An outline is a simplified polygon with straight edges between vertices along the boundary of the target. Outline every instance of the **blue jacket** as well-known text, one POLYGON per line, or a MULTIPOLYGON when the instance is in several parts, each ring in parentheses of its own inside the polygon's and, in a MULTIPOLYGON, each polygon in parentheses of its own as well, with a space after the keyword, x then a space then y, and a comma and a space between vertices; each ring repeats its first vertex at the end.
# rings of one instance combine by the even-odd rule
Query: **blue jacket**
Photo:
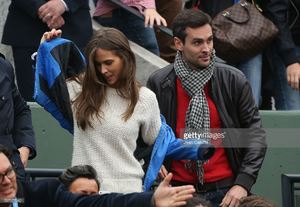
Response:
POLYGON ((34 90, 34 100, 42 106, 57 119, 61 126, 66 129, 71 133, 73 133, 73 119, 67 86, 65 80, 82 72, 85 66, 85 59, 75 44, 68 40, 62 38, 58 38, 49 42, 45 41, 39 48, 36 60, 35 85, 34 90))
POLYGON ((196 144, 190 144, 186 142, 186 140, 176 138, 170 126, 166 124, 165 118, 161 114, 161 122, 162 124, 158 135, 155 141, 151 155, 151 159, 144 180, 144 191, 148 191, 155 180, 161 167, 163 163, 165 158, 170 158, 173 160, 183 160, 181 159, 190 160, 206 160, 210 158, 214 153, 214 149, 212 145, 198 140, 196 144))

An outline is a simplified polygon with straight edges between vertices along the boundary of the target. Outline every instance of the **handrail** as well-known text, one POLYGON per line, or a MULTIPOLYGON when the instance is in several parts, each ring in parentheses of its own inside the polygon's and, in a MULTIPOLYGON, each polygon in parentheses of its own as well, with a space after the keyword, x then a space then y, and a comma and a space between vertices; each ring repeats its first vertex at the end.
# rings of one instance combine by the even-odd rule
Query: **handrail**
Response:
POLYGON ((43 177, 58 177, 63 173, 64 169, 57 169, 41 168, 25 168, 26 176, 28 176, 32 179, 30 180, 35 180, 36 178, 43 177))
POLYGON ((296 190, 294 186, 294 183, 299 183, 300 181, 300 174, 283 174, 281 175, 282 193, 282 206, 285 207, 294 207, 295 202, 294 199, 294 190, 296 190))
MULTIPOLYGON (((126 5, 122 2, 119 0, 110 0, 111 2, 128 11, 140 18, 144 20, 145 19, 143 15, 137 10, 131 7, 126 5)), ((161 31, 170 36, 174 36, 173 35, 172 31, 168 28, 167 27, 154 25, 156 27, 160 29, 161 31)))

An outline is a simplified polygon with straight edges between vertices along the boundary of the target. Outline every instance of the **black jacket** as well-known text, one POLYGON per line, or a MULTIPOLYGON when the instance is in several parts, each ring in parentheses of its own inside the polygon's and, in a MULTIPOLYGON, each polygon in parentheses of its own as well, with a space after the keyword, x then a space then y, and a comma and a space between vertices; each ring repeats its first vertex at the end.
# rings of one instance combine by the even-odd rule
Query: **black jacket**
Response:
POLYGON ((297 46, 300 47, 300 0, 290 0, 289 9, 288 19, 289 21, 289 25, 291 29, 291 33, 294 41, 297 46))
POLYGON ((300 0, 264 0, 262 6, 263 10, 266 17, 267 17, 277 26, 279 30, 279 34, 273 43, 275 48, 278 50, 279 54, 283 61, 286 66, 296 62, 300 62, 299 56, 297 59, 295 48, 295 42, 300 48, 300 17, 296 18, 296 12, 294 7, 293 9, 291 2, 296 5, 299 13, 300 5, 300 0), (290 28, 293 21, 296 21, 292 28, 290 28))
MULTIPOLYGON (((243 137, 230 135, 224 139, 223 143, 227 146, 225 149, 228 159, 236 178, 234 183, 245 187, 249 192, 256 179, 264 158, 266 151, 265 133, 261 128, 261 121, 258 109, 255 104, 249 84, 243 74, 236 69, 222 63, 216 63, 216 67, 210 82, 210 94, 215 103, 221 119, 222 128, 248 128, 253 129, 252 136, 249 140, 248 148, 240 148, 242 145, 235 143, 243 139, 243 137), (234 145, 237 147, 232 147, 234 145)), ((160 70, 159 70, 152 74, 148 81, 148 86, 156 94, 159 104, 161 112, 165 117, 167 122, 175 132, 176 126, 177 92, 176 91, 176 76, 172 64, 160 70)), ((229 133, 235 130, 228 130, 229 133)))
POLYGON ((13 153, 12 159, 15 163, 16 171, 20 180, 24 179, 25 174, 24 167, 22 163, 19 155, 18 148, 25 146, 30 148, 30 155, 29 159, 32 159, 36 156, 35 137, 32 124, 31 113, 30 108, 21 96, 15 84, 14 72, 12 67, 10 63, 3 58, 0 52, 0 144, 5 146, 14 152, 13 153))
POLYGON ((23 183, 21 186, 19 185, 19 196, 23 193, 25 205, 25 207, 142 207, 150 207, 151 203, 152 193, 133 193, 124 195, 115 193, 101 195, 97 195, 89 196, 70 193, 63 184, 59 181, 55 179, 46 179, 27 183, 23 183))
MULTIPOLYGON (((3 32, 2 43, 13 46, 18 47, 38 47, 43 33, 50 30, 47 26, 47 24, 42 22, 42 21, 38 16, 38 9, 49 0, 12 0, 9 9, 8 15, 5 23, 3 32)), ((66 11, 62 16, 65 21, 65 25, 62 26, 62 37, 69 39, 75 42, 78 47, 83 48, 87 43, 91 37, 92 33, 92 27, 90 14, 89 9, 89 0, 64 0, 70 11, 66 11)))
POLYGON ((35 148, 35 137, 32 124, 31 113, 30 108, 21 96, 15 84, 14 72, 12 67, 10 63, 1 57, 0 58, 0 124, 0 144, 1 144, 9 148, 9 149, 16 150, 22 146, 28 146, 31 150, 31 155, 30 159, 34 157, 36 153, 35 148))

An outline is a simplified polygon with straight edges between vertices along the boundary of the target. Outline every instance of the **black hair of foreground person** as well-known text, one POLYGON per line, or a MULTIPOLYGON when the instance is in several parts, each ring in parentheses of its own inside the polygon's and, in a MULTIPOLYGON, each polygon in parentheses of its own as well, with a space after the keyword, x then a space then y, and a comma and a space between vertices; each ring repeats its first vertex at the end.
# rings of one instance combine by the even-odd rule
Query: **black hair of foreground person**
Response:
POLYGON ((59 177, 59 179, 67 188, 70 192, 75 193, 79 193, 88 195, 99 194, 100 188, 100 184, 96 170, 90 165, 76 165, 66 169, 59 177))

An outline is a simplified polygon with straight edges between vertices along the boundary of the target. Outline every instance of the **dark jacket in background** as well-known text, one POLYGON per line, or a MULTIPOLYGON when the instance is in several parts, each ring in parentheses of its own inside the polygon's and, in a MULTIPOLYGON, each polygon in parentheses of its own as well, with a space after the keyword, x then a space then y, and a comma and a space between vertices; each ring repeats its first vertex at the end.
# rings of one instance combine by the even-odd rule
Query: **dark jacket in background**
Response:
MULTIPOLYGON (((286 66, 296 62, 300 62, 300 60, 296 57, 295 48, 295 43, 300 47, 300 15, 297 19, 297 11, 299 15, 300 5, 300 0, 254 0, 262 9, 264 15, 268 18, 277 26, 279 30, 279 34, 273 44, 276 44, 276 48, 278 48, 279 53, 283 60, 286 66), (292 24, 295 20, 295 22, 292 26, 292 24)), ((198 8, 203 11, 209 14, 213 18, 220 12, 233 5, 233 0, 201 0, 198 8)), ((251 0, 247 1, 252 2, 251 0)))
POLYGON ((289 25, 291 29, 292 36, 295 43, 299 48, 300 46, 300 0, 290 0, 289 9, 289 16, 288 14, 289 25))
POLYGON ((299 26, 299 16, 296 24, 294 25, 292 29, 288 25, 295 19, 295 15, 293 15, 292 8, 290 4, 290 1, 294 2, 298 7, 299 11, 299 0, 265 0, 262 6, 265 16, 269 18, 279 29, 279 34, 273 43, 283 61, 286 66, 296 62, 300 62, 296 55, 295 48, 295 42, 299 42, 299 33, 300 35, 299 26), (292 34, 294 34, 292 38, 292 34))
MULTIPOLYGON (((43 33, 50 30, 47 26, 47 24, 42 22, 39 18, 37 14, 40 7, 48 1, 44 0, 12 0, 10 5, 8 14, 4 28, 3 32, 2 43, 13 46, 18 47, 38 47, 41 38, 43 33)), ((62 36, 75 42, 80 48, 84 47, 91 37, 92 33, 92 28, 90 15, 89 10, 89 0, 64 0, 68 7, 70 11, 66 11, 62 16, 65 21, 65 25, 61 28, 63 32, 62 36)))
MULTIPOLYGON (((32 54, 37 51, 42 35, 51 29, 38 17, 38 9, 44 4, 49 1, 44 0, 11 0, 7 17, 3 31, 2 43, 12 46, 17 82, 19 90, 23 97, 27 101, 33 101, 34 77, 33 66, 34 62, 30 59, 32 54)), ((64 12, 62 16, 65 22, 65 23, 61 28, 63 37, 72 41, 82 50, 83 50, 92 35, 92 27, 89 9, 89 0, 64 0, 69 10, 64 12)))
POLYGON ((233 5, 233 0, 200 0, 200 3, 198 7, 201 11, 203 11, 208 14, 213 18, 219 13, 223 11, 227 8, 233 5))
MULTIPOLYGON (((236 69, 222 63, 216 63, 216 67, 210 82, 210 95, 214 101, 220 116, 222 128, 244 128, 253 129, 253 133, 247 142, 248 148, 239 148, 238 143, 242 139, 247 139, 242 136, 226 136, 223 143, 226 145, 225 150, 231 167, 235 176, 235 183, 244 187, 249 191, 255 182, 265 156, 266 150, 265 132, 261 128, 261 119, 253 98, 250 86, 243 74, 236 69)), ((172 64, 152 74, 148 81, 148 87, 156 94, 161 112, 165 116, 167 124, 171 126, 174 132, 176 129, 176 117, 177 103, 176 80, 176 75, 172 64)), ((235 130, 228 130, 229 133, 235 130)))
POLYGON ((63 184, 59 181, 55 179, 45 179, 32 182, 23 183, 21 187, 19 184, 19 190, 23 190, 19 195, 23 193, 24 197, 25 207, 151 207, 151 200, 153 193, 136 193, 128 194, 124 195, 115 193, 89 196, 77 194, 70 193, 63 184))
POLYGON ((35 145, 35 137, 32 124, 31 113, 30 108, 21 96, 15 84, 14 71, 12 65, 1 56, 0 59, 0 144, 1 144, 13 150, 15 155, 14 158, 19 160, 13 160, 16 162, 20 161, 17 149, 23 146, 28 146, 31 150, 31 154, 30 159, 34 158, 36 154, 35 145))

